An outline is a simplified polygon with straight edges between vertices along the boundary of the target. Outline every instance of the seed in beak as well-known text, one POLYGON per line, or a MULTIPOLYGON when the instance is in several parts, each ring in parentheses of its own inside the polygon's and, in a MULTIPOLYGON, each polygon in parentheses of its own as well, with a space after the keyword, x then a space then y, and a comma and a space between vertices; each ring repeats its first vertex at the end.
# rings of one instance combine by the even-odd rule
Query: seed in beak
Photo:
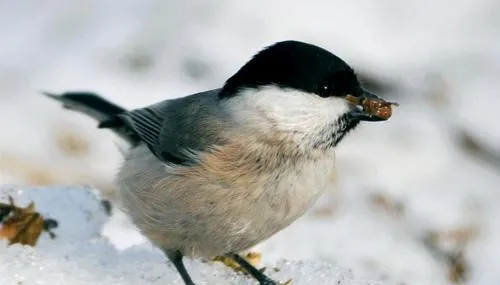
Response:
POLYGON ((399 106, 399 104, 394 102, 388 102, 382 99, 378 98, 372 98, 364 96, 357 97, 350 95, 344 96, 347 101, 354 105, 362 107, 363 111, 372 116, 375 116, 383 120, 389 119, 392 115, 392 105, 399 106))

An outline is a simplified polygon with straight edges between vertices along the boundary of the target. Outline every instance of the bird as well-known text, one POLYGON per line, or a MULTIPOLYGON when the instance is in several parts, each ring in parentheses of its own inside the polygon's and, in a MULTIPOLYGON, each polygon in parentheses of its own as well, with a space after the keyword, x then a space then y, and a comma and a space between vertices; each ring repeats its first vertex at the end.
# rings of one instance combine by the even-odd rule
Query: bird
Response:
POLYGON ((115 178, 120 206, 138 228, 171 262, 186 285, 195 285, 184 263, 184 258, 202 258, 222 256, 232 259, 251 275, 260 285, 275 285, 280 284, 253 266, 238 254, 268 239, 290 225, 309 210, 325 190, 334 183, 335 151, 340 142, 362 122, 378 122, 386 120, 347 100, 347 96, 363 99, 385 101, 362 87, 354 69, 338 56, 320 46, 296 40, 283 40, 268 45, 259 50, 219 87, 127 110, 92 91, 67 91, 59 94, 43 92, 47 96, 60 102, 64 108, 87 115, 97 121, 97 128, 110 130, 127 142, 129 146, 115 178))

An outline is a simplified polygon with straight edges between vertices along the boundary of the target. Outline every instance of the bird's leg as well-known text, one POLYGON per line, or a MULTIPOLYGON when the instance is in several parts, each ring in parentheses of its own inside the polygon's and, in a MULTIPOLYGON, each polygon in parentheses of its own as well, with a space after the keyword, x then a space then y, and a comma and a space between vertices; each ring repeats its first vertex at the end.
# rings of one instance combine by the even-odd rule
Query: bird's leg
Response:
MULTIPOLYGON (((223 255, 224 256, 217 256, 211 259, 211 261, 217 261, 222 263, 226 266, 232 269, 236 272, 241 272, 245 274, 248 274, 241 266, 232 259, 228 257, 223 255)), ((259 263, 261 258, 261 254, 256 252, 248 252, 247 254, 243 256, 240 254, 241 258, 242 257, 255 267, 257 267, 258 263, 259 263)), ((264 270, 262 269, 258 269, 262 271, 264 270)))
POLYGON ((173 264, 175 267, 186 285, 195 285, 188 273, 184 265, 183 260, 183 256, 181 252, 177 250, 165 250, 164 252, 168 258, 173 264))
POLYGON ((245 270, 262 285, 279 285, 278 283, 267 276, 252 265, 243 258, 237 254, 233 253, 230 253, 225 256, 233 260, 237 263, 245 270))

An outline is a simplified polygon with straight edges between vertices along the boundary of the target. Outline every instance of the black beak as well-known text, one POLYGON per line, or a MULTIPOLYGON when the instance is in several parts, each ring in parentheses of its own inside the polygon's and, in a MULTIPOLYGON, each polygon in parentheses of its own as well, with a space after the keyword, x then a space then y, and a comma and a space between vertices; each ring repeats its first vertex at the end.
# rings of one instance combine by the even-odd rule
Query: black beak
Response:
POLYGON ((347 101, 354 105, 352 110, 349 114, 352 119, 360 121, 376 122, 380 121, 384 121, 388 119, 375 114, 375 111, 368 108, 365 105, 366 102, 372 102, 374 101, 382 103, 391 104, 395 104, 387 102, 373 93, 366 91, 364 91, 362 95, 357 97, 350 95, 346 96, 347 101))
POLYGON ((375 99, 384 101, 382 100, 384 99, 382 99, 376 95, 370 92, 366 91, 364 91, 363 95, 360 97, 375 99))

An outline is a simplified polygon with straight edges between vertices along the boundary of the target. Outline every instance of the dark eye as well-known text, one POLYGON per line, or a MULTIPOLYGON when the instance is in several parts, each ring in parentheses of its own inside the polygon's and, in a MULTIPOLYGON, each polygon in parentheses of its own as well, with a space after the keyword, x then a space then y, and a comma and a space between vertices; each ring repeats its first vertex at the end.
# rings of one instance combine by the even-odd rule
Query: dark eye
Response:
POLYGON ((326 98, 324 97, 329 97, 334 95, 334 89, 332 84, 328 83, 323 83, 325 84, 320 85, 319 92, 320 97, 326 98))

